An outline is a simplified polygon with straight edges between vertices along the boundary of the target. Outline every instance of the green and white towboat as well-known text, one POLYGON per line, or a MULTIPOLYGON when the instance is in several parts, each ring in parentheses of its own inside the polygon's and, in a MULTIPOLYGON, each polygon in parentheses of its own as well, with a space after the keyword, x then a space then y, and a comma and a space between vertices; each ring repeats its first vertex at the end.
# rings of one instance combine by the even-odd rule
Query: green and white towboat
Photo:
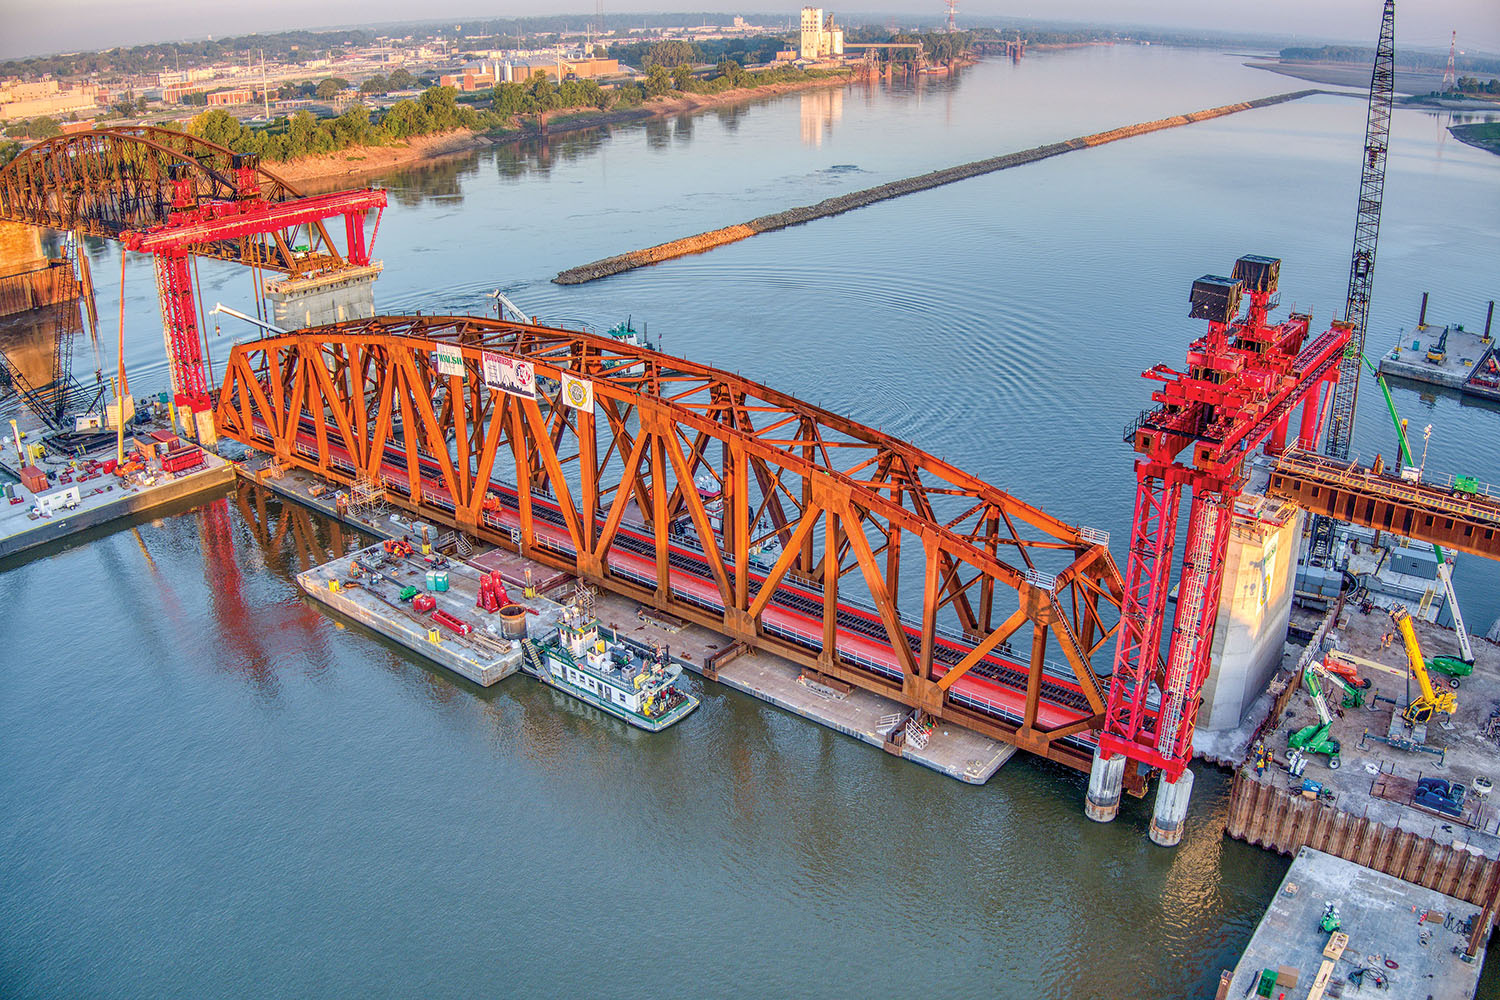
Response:
POLYGON ((657 732, 678 722, 697 707, 700 700, 676 687, 682 667, 667 662, 664 652, 643 655, 621 643, 606 641, 586 600, 566 606, 554 636, 528 644, 527 661, 540 680, 584 702, 641 729, 657 732))

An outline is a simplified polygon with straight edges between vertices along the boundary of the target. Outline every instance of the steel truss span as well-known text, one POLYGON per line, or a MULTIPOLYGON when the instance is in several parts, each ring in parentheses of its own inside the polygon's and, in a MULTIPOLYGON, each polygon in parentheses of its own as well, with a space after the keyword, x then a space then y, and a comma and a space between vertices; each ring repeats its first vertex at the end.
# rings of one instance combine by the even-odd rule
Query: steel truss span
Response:
POLYGON ((1104 718, 1104 692, 1092 662, 1115 635, 1124 589, 1105 534, 1064 523, 899 440, 746 379, 615 339, 558 329, 464 316, 396 316, 337 324, 234 347, 215 410, 219 432, 331 480, 383 489, 391 502, 822 673, 1085 771, 1104 718))
MULTIPOLYGON (((169 224, 184 205, 255 202, 263 205, 302 200, 301 192, 260 165, 258 157, 236 154, 226 148, 172 129, 140 126, 99 129, 55 137, 32 146, 0 171, 0 219, 114 240, 169 224)), ((241 262, 288 274, 340 264, 343 260, 320 221, 314 221, 307 234, 285 240, 252 239, 248 234, 228 239, 207 239, 190 247, 194 255, 241 262), (292 248, 303 242, 309 249, 300 255, 292 248)))

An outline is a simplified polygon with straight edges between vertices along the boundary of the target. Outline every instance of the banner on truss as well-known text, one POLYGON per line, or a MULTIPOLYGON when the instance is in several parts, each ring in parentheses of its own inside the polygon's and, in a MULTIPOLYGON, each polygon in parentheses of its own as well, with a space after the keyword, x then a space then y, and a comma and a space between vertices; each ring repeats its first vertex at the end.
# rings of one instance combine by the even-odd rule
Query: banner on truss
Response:
POLYGON ((517 396, 534 399, 536 394, 535 377, 535 369, 530 362, 487 352, 482 355, 482 362, 484 381, 487 386, 517 396))

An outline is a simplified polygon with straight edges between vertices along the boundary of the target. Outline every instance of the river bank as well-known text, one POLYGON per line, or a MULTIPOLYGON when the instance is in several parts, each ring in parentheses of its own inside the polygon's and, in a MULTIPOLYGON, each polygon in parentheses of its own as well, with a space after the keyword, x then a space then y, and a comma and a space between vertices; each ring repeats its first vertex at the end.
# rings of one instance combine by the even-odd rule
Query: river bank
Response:
POLYGON ((337 187, 345 182, 371 177, 397 167, 458 155, 499 143, 693 113, 724 106, 771 98, 800 90, 845 85, 852 79, 847 73, 800 81, 776 83, 750 88, 737 88, 714 94, 681 93, 649 100, 642 107, 615 111, 591 111, 561 112, 549 119, 544 130, 530 121, 514 129, 485 132, 462 130, 412 138, 399 145, 353 147, 325 155, 267 165, 272 173, 293 184, 316 189, 337 187))
POLYGON ((1488 122, 1456 125, 1449 126, 1449 131, 1458 141, 1500 156, 1500 123, 1488 122))

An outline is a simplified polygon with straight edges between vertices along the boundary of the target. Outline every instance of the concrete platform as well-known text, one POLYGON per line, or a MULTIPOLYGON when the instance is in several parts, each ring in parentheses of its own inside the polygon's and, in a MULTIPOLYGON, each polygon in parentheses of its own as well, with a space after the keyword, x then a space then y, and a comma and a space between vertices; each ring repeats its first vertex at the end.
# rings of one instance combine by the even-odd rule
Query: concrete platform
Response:
MULTIPOLYGON (((148 462, 144 474, 128 478, 102 473, 80 478, 83 474, 57 464, 44 465, 52 487, 43 495, 77 486, 78 492, 77 506, 39 513, 37 495, 17 483, 12 487, 20 502, 12 504, 0 497, 0 559, 121 518, 137 515, 198 495, 223 490, 234 481, 234 466, 206 450, 200 467, 178 473, 162 472, 159 461, 148 462), (58 482, 62 475, 70 475, 71 483, 58 482)), ((15 454, 0 464, 14 475, 18 470, 15 454)), ((84 458, 114 458, 114 448, 84 458)))
POLYGON ((1234 970, 1226 991, 1222 986, 1219 995, 1235 1000, 1254 995, 1262 970, 1285 968, 1295 971, 1296 985, 1277 984, 1270 996, 1287 998, 1372 996, 1464 1000, 1475 994, 1484 956, 1482 949, 1471 964, 1453 952, 1467 947, 1466 920, 1477 919, 1478 907, 1318 851, 1303 847, 1298 854, 1234 970), (1329 901, 1337 905, 1348 944, 1337 959, 1324 957, 1331 938, 1318 925, 1329 901), (1374 969, 1387 980, 1383 991, 1368 972, 1359 985, 1359 970, 1374 969))
MULTIPOLYGON (((884 746, 888 735, 910 711, 899 703, 859 689, 847 693, 803 680, 801 667, 767 652, 752 651, 743 653, 717 669, 717 682, 879 748, 884 746)), ((645 644, 655 639, 666 645, 673 660, 702 675, 704 661, 731 641, 708 629, 685 622, 679 626, 648 612, 643 619, 636 601, 603 591, 597 598, 598 618, 626 638, 645 644)), ((1016 748, 957 726, 938 724, 925 748, 902 746, 901 757, 970 784, 984 784, 1017 752, 1016 748)))
MULTIPOLYGON (((476 607, 480 570, 452 559, 447 565, 450 590, 431 594, 439 607, 475 628, 468 636, 457 635, 398 599, 400 589, 411 585, 426 594, 425 575, 430 566, 419 557, 389 558, 377 544, 298 574, 297 584, 312 599, 367 627, 480 686, 492 686, 517 671, 522 661, 521 648, 500 636, 500 618, 476 607), (349 567, 356 558, 377 568, 383 579, 375 582, 368 572, 354 578, 349 567), (430 629, 437 629, 437 641, 428 638, 430 629), (329 588, 332 581, 340 583, 337 591, 329 588)), ((544 598, 528 599, 516 591, 509 596, 536 613, 528 618, 532 634, 555 627, 560 606, 544 598)))
MULTIPOLYGON (((1439 716, 1426 726, 1426 744, 1444 755, 1401 750, 1373 738, 1388 735, 1393 711, 1405 706, 1418 691, 1416 680, 1407 683, 1407 659, 1399 634, 1389 648, 1381 649, 1381 635, 1395 628, 1388 615, 1378 608, 1367 614, 1352 606, 1342 614, 1337 632, 1340 648, 1372 683, 1363 708, 1340 708, 1337 688, 1329 693, 1328 702, 1335 715, 1333 734, 1341 743, 1341 768, 1329 769, 1325 756, 1311 756, 1303 776, 1320 782, 1334 793, 1334 806, 1341 811, 1494 858, 1500 858, 1500 803, 1493 794, 1460 819, 1441 816, 1391 794, 1422 776, 1436 776, 1468 785, 1473 796, 1473 779, 1482 776, 1493 780, 1500 769, 1500 734, 1500 722, 1492 726, 1491 716, 1500 712, 1500 648, 1475 636, 1476 669, 1455 691, 1459 708, 1450 720, 1439 716), (1375 701, 1373 694, 1390 700, 1375 701)), ((1288 734, 1316 721, 1315 709, 1305 691, 1294 694, 1278 727, 1268 731, 1267 744, 1278 762, 1285 762, 1288 734)), ((1457 654, 1455 633, 1430 623, 1414 622, 1424 657, 1457 654)), ((1300 789, 1301 781, 1274 767, 1257 780, 1300 789)), ((1450 691, 1447 677, 1433 672, 1433 686, 1450 691)))

